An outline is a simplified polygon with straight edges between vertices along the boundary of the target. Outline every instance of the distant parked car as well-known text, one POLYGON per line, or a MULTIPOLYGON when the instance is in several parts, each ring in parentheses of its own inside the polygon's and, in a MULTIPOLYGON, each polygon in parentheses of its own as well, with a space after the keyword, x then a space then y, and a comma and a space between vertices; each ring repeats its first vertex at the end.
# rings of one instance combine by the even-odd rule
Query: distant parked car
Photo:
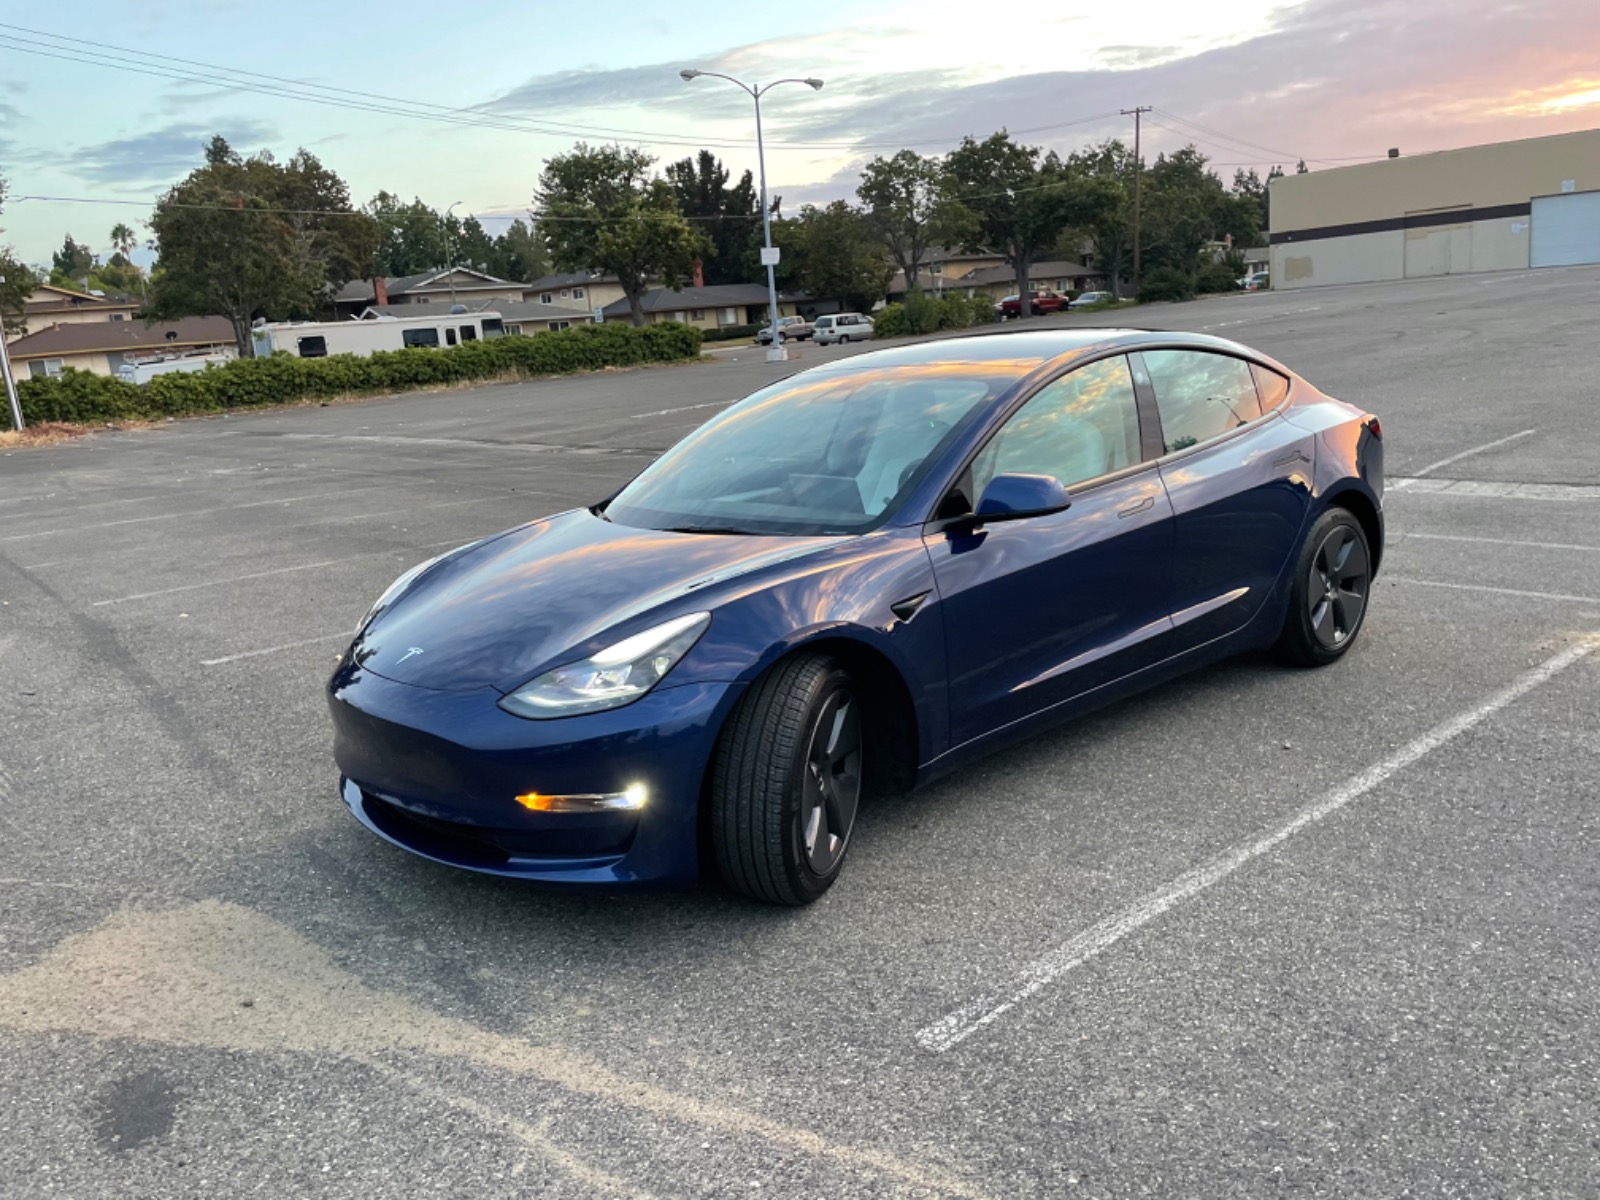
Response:
POLYGON ((818 317, 814 326, 814 341, 820 345, 870 340, 873 336, 873 321, 861 313, 840 313, 818 317))
MULTIPOLYGON (((1035 315, 1061 311, 1068 306, 1068 301, 1058 293, 1050 290, 1035 290, 1030 293, 1030 312, 1035 315)), ((1003 320, 1020 316, 1020 301, 1018 296, 1012 295, 1003 298, 998 311, 1003 320)))
POLYGON ((1087 291, 1081 293, 1067 304, 1068 309, 1078 309, 1088 307, 1095 304, 1115 301, 1116 297, 1110 291, 1087 291))
MULTIPOLYGON (((797 341, 811 339, 814 333, 813 325, 802 317, 796 316, 778 317, 777 325, 781 341, 797 341)), ((771 325, 759 330, 756 341, 762 345, 769 345, 772 340, 771 325)))
POLYGON ((1269 272, 1263 271, 1250 274, 1236 281, 1240 288, 1247 291, 1266 290, 1270 289, 1270 277, 1269 272))

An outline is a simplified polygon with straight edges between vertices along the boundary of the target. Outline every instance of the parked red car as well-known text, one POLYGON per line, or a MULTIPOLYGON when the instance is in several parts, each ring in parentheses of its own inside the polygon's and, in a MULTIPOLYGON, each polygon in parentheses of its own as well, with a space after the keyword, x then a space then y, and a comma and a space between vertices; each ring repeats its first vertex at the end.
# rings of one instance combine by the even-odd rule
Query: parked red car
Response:
MULTIPOLYGON (((1068 306, 1067 298, 1053 291, 1047 290, 1030 291, 1030 313, 1034 315, 1062 311, 1068 306)), ((1005 296, 997 308, 1003 320, 1020 316, 1020 302, 1017 295, 1005 296)))

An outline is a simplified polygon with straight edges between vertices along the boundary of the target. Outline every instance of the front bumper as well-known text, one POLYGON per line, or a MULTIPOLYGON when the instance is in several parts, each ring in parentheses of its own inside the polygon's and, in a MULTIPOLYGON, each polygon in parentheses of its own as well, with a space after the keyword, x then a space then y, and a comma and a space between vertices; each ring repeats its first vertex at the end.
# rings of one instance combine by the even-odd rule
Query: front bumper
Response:
POLYGON ((662 688, 621 709, 547 721, 528 721, 497 708, 499 693, 491 689, 451 692, 398 683, 346 663, 328 685, 341 794, 354 816, 373 833, 414 854, 451 866, 502 876, 573 884, 627 886, 691 883, 699 876, 698 817, 704 776, 723 718, 741 690, 737 684, 697 684, 662 688), (528 811, 515 801, 518 794, 619 793, 640 783, 647 798, 638 810, 561 813, 528 811))

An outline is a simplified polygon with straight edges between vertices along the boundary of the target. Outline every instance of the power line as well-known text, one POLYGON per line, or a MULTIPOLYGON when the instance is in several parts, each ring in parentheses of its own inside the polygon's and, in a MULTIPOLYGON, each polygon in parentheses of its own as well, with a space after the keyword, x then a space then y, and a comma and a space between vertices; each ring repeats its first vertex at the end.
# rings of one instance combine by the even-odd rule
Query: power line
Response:
MULTIPOLYGON (((559 136, 597 136, 636 139, 654 144, 696 148, 747 149, 755 145, 750 139, 729 138, 705 139, 686 135, 499 116, 479 108, 459 108, 324 85, 57 34, 0 21, 0 29, 16 31, 0 38, 0 46, 21 53, 183 82, 385 115, 406 116, 456 125, 559 136), (242 76, 267 82, 255 83, 231 77, 242 76)), ((794 149, 834 149, 909 148, 905 141, 778 141, 773 144, 794 149)), ((1014 131, 1019 134, 1039 133, 1101 121, 1117 115, 1112 111, 1014 131)), ((960 141, 961 137, 937 137, 910 141, 910 146, 950 145, 960 141)))

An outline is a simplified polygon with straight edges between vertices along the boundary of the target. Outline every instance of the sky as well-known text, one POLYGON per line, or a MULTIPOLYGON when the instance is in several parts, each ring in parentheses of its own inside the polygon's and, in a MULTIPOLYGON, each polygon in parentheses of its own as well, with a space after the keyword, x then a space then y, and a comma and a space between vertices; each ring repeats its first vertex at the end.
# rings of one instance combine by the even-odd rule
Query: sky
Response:
POLYGON ((380 6, 282 0, 72 0, 71 4, 0 8, 0 173, 10 184, 0 241, 38 264, 69 234, 108 257, 110 227, 123 220, 141 232, 155 196, 200 164, 203 144, 219 132, 243 152, 310 150, 346 179, 358 204, 381 189, 482 218, 492 234, 530 206, 543 160, 581 140, 643 145, 664 164, 709 146, 736 172, 757 167, 752 100, 731 84, 707 77, 685 84, 677 72, 689 66, 763 84, 787 77, 821 77, 823 90, 784 84, 762 100, 768 183, 787 208, 852 196, 862 162, 907 146, 929 155, 1004 127, 1020 140, 1065 153, 1114 135, 1131 140, 1133 121, 1118 110, 1151 105, 1142 127, 1146 157, 1194 143, 1227 180, 1237 167, 1332 169, 1399 149, 1405 155, 1600 126, 1600 5, 1593 0, 1190 0, 1070 1, 878 0, 861 4, 701 5, 620 0, 590 5, 520 0, 481 5, 395 0, 380 6))

